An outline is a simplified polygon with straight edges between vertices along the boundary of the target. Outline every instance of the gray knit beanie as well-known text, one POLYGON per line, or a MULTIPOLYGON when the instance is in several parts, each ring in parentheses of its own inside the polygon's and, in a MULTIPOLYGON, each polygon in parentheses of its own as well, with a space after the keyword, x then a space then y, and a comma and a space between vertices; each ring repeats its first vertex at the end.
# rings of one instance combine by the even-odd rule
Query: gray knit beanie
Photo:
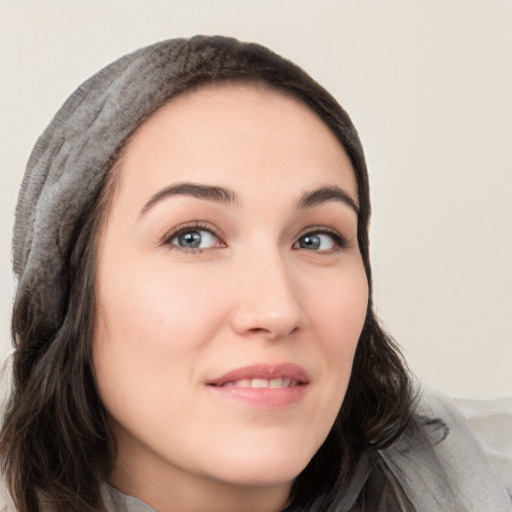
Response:
POLYGON ((80 86, 63 105, 37 142, 30 157, 22 184, 17 205, 13 241, 13 267, 18 280, 17 297, 38 294, 48 324, 57 328, 62 321, 68 292, 63 277, 79 229, 98 197, 103 178, 123 144, 144 119, 171 97, 204 83, 226 80, 257 80, 288 91, 307 102, 330 126, 344 146, 352 160, 358 181, 362 216, 368 215, 366 170, 362 151, 356 132, 348 117, 331 96, 298 67, 259 45, 243 43, 231 38, 198 36, 193 38, 168 40, 141 49, 123 57, 103 69, 80 86))

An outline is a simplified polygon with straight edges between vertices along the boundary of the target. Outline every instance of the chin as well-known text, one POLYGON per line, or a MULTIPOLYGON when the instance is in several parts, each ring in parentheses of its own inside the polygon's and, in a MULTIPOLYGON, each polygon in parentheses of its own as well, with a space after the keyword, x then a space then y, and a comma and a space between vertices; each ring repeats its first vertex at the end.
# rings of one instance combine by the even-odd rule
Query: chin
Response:
POLYGON ((287 463, 281 465, 273 464, 269 466, 251 467, 237 465, 233 471, 225 470, 216 478, 228 484, 243 487, 250 487, 254 488, 261 487, 274 487, 281 486, 285 484, 290 484, 300 473, 304 469, 305 465, 300 466, 287 463))
POLYGON ((270 442, 264 446, 254 443, 249 447, 237 448, 232 446, 228 453, 224 452, 221 458, 214 458, 223 461, 221 465, 217 465, 215 469, 219 479, 235 485, 246 486, 276 486, 291 482, 303 471, 317 450, 308 449, 295 443, 295 447, 285 443, 275 444, 270 442))

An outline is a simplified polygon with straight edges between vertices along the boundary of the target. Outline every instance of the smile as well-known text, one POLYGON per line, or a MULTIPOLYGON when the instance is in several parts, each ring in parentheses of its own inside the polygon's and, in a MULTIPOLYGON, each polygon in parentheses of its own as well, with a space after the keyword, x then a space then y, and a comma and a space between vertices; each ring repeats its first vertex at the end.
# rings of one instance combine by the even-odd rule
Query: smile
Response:
POLYGON ((234 387, 257 388, 285 388, 298 385, 298 382, 294 379, 288 378, 264 379, 258 378, 253 379, 243 379, 235 381, 225 383, 220 386, 225 387, 234 387))
POLYGON ((220 376, 206 381, 207 385, 226 387, 234 386, 239 387, 262 388, 283 388, 293 386, 308 384, 310 379, 306 370, 301 366, 294 363, 284 363, 272 365, 263 363, 243 367, 232 370, 220 376))
POLYGON ((217 396, 237 401, 248 406, 273 409, 285 407, 299 403, 309 389, 310 379, 308 373, 303 367, 293 363, 284 363, 275 365, 259 364, 239 368, 228 372, 221 376, 206 382, 208 388, 215 392, 217 396))

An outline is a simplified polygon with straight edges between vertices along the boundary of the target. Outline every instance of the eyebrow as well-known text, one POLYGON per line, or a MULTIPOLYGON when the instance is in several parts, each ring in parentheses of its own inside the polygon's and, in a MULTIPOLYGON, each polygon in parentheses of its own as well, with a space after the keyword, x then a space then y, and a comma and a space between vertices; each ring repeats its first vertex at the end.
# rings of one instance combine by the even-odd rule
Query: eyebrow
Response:
POLYGON ((231 190, 222 187, 185 182, 172 185, 161 190, 151 197, 149 201, 145 204, 140 213, 141 216, 148 212, 155 205, 168 197, 184 195, 226 204, 239 205, 240 202, 235 193, 231 190))
POLYGON ((341 188, 336 186, 327 186, 312 191, 306 192, 300 197, 297 203, 297 208, 301 209, 304 208, 309 208, 332 200, 341 202, 346 204, 358 214, 359 212, 359 207, 354 199, 345 191, 341 188))
MULTIPOLYGON (((211 201, 238 206, 241 206, 241 201, 233 190, 218 186, 198 184, 196 183, 185 182, 168 186, 154 194, 144 206, 141 211, 139 217, 145 214, 158 203, 169 197, 176 196, 190 196, 211 201)), ((296 209, 302 209, 309 208, 330 201, 338 201, 347 205, 358 214, 359 208, 354 199, 345 191, 339 187, 335 186, 328 186, 303 193, 299 198, 296 204, 296 209)))

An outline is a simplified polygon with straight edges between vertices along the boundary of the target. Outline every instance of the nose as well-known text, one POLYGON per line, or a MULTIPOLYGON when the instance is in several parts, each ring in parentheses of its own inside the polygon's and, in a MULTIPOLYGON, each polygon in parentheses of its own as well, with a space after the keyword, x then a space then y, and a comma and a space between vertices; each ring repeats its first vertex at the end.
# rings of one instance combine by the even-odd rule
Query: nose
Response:
POLYGON ((232 318, 232 327, 236 333, 243 336, 256 335, 272 340, 284 339, 291 334, 305 328, 307 323, 307 316, 302 306, 297 283, 293 281, 293 272, 276 250, 276 254, 254 255, 247 261, 240 263, 236 281, 237 289, 237 301, 233 309, 232 318))

